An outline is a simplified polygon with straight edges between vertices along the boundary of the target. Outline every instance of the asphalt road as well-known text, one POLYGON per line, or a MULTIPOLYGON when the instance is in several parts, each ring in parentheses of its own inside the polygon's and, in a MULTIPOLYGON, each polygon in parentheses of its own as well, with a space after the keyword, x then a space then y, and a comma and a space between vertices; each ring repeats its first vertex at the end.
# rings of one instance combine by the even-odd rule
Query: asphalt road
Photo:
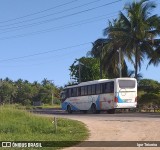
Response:
POLYGON ((144 120, 149 121, 153 120, 154 121, 160 121, 160 113, 136 113, 138 112, 130 113, 121 113, 109 114, 105 112, 101 112, 100 114, 92 114, 90 113, 84 114, 80 112, 74 112, 71 114, 69 114, 65 111, 60 110, 62 109, 38 109, 33 111, 33 112, 39 114, 49 115, 57 117, 73 119, 79 120, 80 119, 87 118, 91 119, 90 118, 97 120, 98 119, 106 120, 110 120, 117 121, 115 120, 128 121, 126 120, 135 121, 140 121, 144 120))

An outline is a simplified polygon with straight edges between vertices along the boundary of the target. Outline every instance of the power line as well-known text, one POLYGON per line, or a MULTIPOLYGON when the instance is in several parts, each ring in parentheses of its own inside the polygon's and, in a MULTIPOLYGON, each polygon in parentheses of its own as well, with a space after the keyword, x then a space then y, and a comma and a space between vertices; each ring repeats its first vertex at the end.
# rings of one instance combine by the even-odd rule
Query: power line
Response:
POLYGON ((39 25, 53 21, 59 20, 65 18, 79 14, 94 10, 100 8, 105 7, 105 6, 113 4, 118 2, 122 0, 118 0, 113 2, 108 3, 95 7, 81 11, 67 15, 66 15, 59 17, 51 19, 50 19, 43 21, 31 24, 20 26, 10 28, 2 29, 5 30, 15 29, 18 30, 19 28, 23 29, 21 28, 26 28, 31 27, 37 25, 39 25))
POLYGON ((41 55, 50 53, 63 50, 77 47, 85 45, 91 44, 91 42, 86 42, 88 43, 82 43, 80 44, 67 47, 57 49, 43 52, 39 53, 37 53, 29 55, 22 56, 13 58, 6 59, 0 60, 0 62, 10 61, 20 59, 31 57, 41 55))
MULTIPOLYGON (((105 15, 100 16, 91 18, 84 20, 82 20, 78 22, 76 22, 62 26, 60 26, 56 27, 43 30, 41 30, 29 33, 16 35, 7 37, 4 37, 0 38, 0 40, 5 40, 10 39, 23 37, 33 35, 40 34, 53 31, 60 30, 73 27, 89 23, 97 21, 106 19, 112 17, 113 17, 116 15, 107 17, 105 16, 107 15, 111 15, 109 14, 107 14, 105 15), (97 20, 92 20, 95 19, 97 20)), ((113 14, 118 12, 116 12, 112 13, 113 14)))
POLYGON ((1 25, 0 27, 3 27, 10 26, 22 23, 33 21, 39 19, 44 18, 58 14, 65 12, 70 11, 74 9, 75 9, 85 6, 89 5, 96 2, 100 1, 102 0, 96 0, 91 2, 78 6, 74 7, 67 9, 66 9, 62 11, 57 12, 43 16, 35 18, 22 21, 10 24, 6 25, 1 25))
MULTIPOLYGON (((51 60, 51 58, 47 58, 47 61, 46 61, 46 59, 45 60, 44 59, 43 60, 41 59, 43 61, 40 62, 35 64, 36 63, 28 64, 28 63, 24 65, 24 64, 21 63, 22 66, 23 68, 27 66, 36 66, 36 65, 48 64, 48 60, 49 62, 52 62, 54 57, 54 61, 55 59, 58 59, 58 60, 56 60, 56 62, 61 61, 61 59, 58 58, 66 57, 66 56, 73 54, 73 52, 70 52, 66 54, 61 55, 61 54, 53 55, 51 60), (46 62, 47 62, 47 63, 46 62)), ((17 65, 14 65, 14 66, 5 66, 5 67, 15 67, 16 66, 17 67, 18 66, 19 67, 18 63, 17 65)), ((26 62, 23 61, 25 64, 26 62)), ((14 61, 14 64, 15 64, 15 61, 14 61)), ((76 54, 78 54, 76 53, 76 54)), ((83 49, 82 49, 83 50, 83 49)), ((81 51, 82 52, 82 51, 81 51)), ((34 60, 35 61, 35 60, 34 60)), ((30 61, 29 61, 30 62, 30 61)), ((0 64, 1 65, 1 64, 0 64)))
POLYGON ((56 8, 70 4, 79 0, 72 0, 72 1, 59 5, 58 5, 54 7, 53 7, 43 10, 33 13, 23 16, 12 19, 0 22, 0 23, 4 23, 17 20, 21 19, 35 15, 48 11, 49 11, 56 8))

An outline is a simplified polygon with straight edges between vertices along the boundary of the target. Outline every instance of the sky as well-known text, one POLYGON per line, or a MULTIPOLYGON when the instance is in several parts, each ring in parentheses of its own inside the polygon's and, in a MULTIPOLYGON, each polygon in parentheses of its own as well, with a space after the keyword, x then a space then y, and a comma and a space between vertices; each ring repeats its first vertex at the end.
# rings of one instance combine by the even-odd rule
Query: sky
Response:
MULTIPOLYGON (((63 86, 70 81, 70 73, 69 68, 75 60, 81 57, 86 56, 87 52, 91 50, 93 42, 99 38, 104 38, 103 31, 108 26, 108 21, 117 18, 119 11, 125 12, 123 11, 124 4, 133 0, 13 0, 0 0, 0 53, 1 51, 0 60, 0 78, 4 79, 7 77, 15 81, 19 79, 27 80, 31 82, 37 81, 40 82, 45 78, 54 82, 58 86, 63 86)), ((148 61, 144 60, 140 73, 144 76, 142 77, 156 80, 160 82, 160 64, 156 68, 152 65, 146 70, 148 61)), ((155 0, 157 7, 153 13, 160 15, 160 0, 155 0)), ((133 66, 128 62, 129 69, 133 71, 133 66)))

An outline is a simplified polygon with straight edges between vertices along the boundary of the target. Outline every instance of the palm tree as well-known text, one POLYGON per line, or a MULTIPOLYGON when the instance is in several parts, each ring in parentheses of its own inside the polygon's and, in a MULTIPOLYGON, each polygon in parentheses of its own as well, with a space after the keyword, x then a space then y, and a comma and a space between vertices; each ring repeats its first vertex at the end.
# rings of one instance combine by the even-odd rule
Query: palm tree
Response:
POLYGON ((104 39, 100 38, 102 39, 98 39, 93 43, 92 44, 93 46, 90 52, 91 56, 95 57, 93 58, 98 58, 99 59, 100 67, 100 79, 102 79, 102 73, 103 75, 102 70, 102 62, 103 52, 103 48, 107 43, 107 39, 104 39))
MULTIPOLYGON (((127 68, 127 66, 126 62, 124 58, 124 53, 122 53, 119 49, 120 47, 124 47, 123 46, 122 44, 118 42, 118 38, 120 37, 116 37, 114 34, 112 37, 111 33, 107 38, 107 42, 104 47, 103 50, 103 56, 102 60, 103 68, 107 74, 108 77, 110 78, 114 78, 119 77, 120 74, 119 69, 121 67, 122 76, 128 76, 126 68, 127 68), (119 57, 119 53, 121 54, 121 58, 120 58, 119 57), (121 61, 119 60, 120 59, 121 59, 121 61)), ((119 28, 120 26, 120 24, 116 19, 112 21, 114 22, 109 22, 109 26, 108 28, 110 29, 114 27, 119 28)), ((129 53, 128 56, 129 59, 131 57, 129 53)), ((106 31, 105 29, 105 34, 107 34, 106 31)))
MULTIPOLYGON (((133 70, 129 70, 127 65, 128 64, 124 63, 124 66, 122 70, 122 76, 125 77, 130 77, 135 78, 135 71, 133 70)), ((138 73, 137 77, 137 81, 140 81, 143 77, 144 76, 140 73, 138 73)))
MULTIPOLYGON (((102 71, 104 72, 108 79, 109 78, 114 78, 119 77, 119 53, 117 49, 119 48, 119 44, 118 46, 115 41, 110 38, 103 39, 101 38, 102 39, 97 39, 93 44, 92 50, 87 53, 91 55, 91 56, 95 58, 99 58, 100 66, 100 78, 102 78, 102 71)), ((127 76, 127 73, 123 73, 125 72, 126 63, 124 59, 124 57, 123 56, 121 60, 122 70, 122 74, 123 76, 127 76)), ((115 21, 114 23, 116 23, 115 21)), ((111 26, 111 23, 110 24, 111 26)))
POLYGON ((3 80, 9 83, 13 83, 13 81, 7 77, 3 80))
POLYGON ((139 77, 138 76, 138 68, 140 71, 141 67, 141 64, 145 57, 145 56, 149 56, 154 52, 155 48, 154 41, 156 36, 160 34, 159 30, 160 18, 156 15, 151 15, 150 11, 156 7, 156 5, 152 2, 147 1, 149 0, 140 0, 142 1, 130 3, 125 5, 124 10, 126 10, 127 16, 126 16, 121 12, 120 11, 119 18, 120 19, 114 21, 112 24, 110 21, 110 25, 104 31, 104 35, 108 35, 109 39, 112 39, 110 43, 112 47, 113 45, 113 40, 115 44, 115 45, 119 45, 117 46, 122 49, 122 51, 123 55, 127 57, 133 64, 134 62, 135 72, 135 78, 139 77), (135 59, 135 61, 133 61, 133 60, 133 55, 135 59))
MULTIPOLYGON (((93 43, 93 47, 92 50, 87 53, 91 55, 91 56, 95 58, 99 58, 100 66, 100 78, 102 78, 102 71, 104 72, 107 78, 114 78, 119 77, 119 52, 117 51, 118 47, 115 43, 112 43, 112 46, 111 43, 112 39, 98 39, 93 43)), ((123 76, 127 76, 127 72, 125 72, 126 63, 122 56, 122 72, 123 76)))
POLYGON ((159 45, 160 41, 159 39, 155 40, 154 41, 155 45, 154 43, 155 47, 155 51, 148 56, 149 60, 149 62, 147 66, 147 67, 152 64, 155 66, 159 66, 158 65, 160 62, 160 43, 159 45))
POLYGON ((40 83, 37 82, 39 81, 34 81, 32 85, 36 87, 40 87, 40 83))
POLYGON ((42 83, 43 86, 47 86, 45 85, 50 84, 50 80, 49 80, 46 78, 44 78, 41 83, 42 83))

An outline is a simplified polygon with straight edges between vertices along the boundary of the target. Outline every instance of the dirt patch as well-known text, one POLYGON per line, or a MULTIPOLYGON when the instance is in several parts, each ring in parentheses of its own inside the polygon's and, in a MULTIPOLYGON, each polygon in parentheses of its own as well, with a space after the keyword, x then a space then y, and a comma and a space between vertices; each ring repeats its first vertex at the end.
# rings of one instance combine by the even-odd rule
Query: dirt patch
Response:
MULTIPOLYGON (((160 139, 160 127, 159 129, 160 120, 154 120, 138 118, 137 120, 127 119, 117 119, 117 117, 114 121, 113 118, 108 120, 99 118, 90 117, 85 118, 81 117, 76 117, 78 118, 71 118, 81 121, 86 124, 90 131, 90 136, 88 140, 86 141, 159 141, 160 139)), ((90 150, 94 149, 113 150, 130 150, 141 149, 146 150, 157 150, 160 148, 148 147, 140 147, 142 148, 136 147, 88 147, 73 147, 69 148, 65 148, 65 150, 90 150)))

